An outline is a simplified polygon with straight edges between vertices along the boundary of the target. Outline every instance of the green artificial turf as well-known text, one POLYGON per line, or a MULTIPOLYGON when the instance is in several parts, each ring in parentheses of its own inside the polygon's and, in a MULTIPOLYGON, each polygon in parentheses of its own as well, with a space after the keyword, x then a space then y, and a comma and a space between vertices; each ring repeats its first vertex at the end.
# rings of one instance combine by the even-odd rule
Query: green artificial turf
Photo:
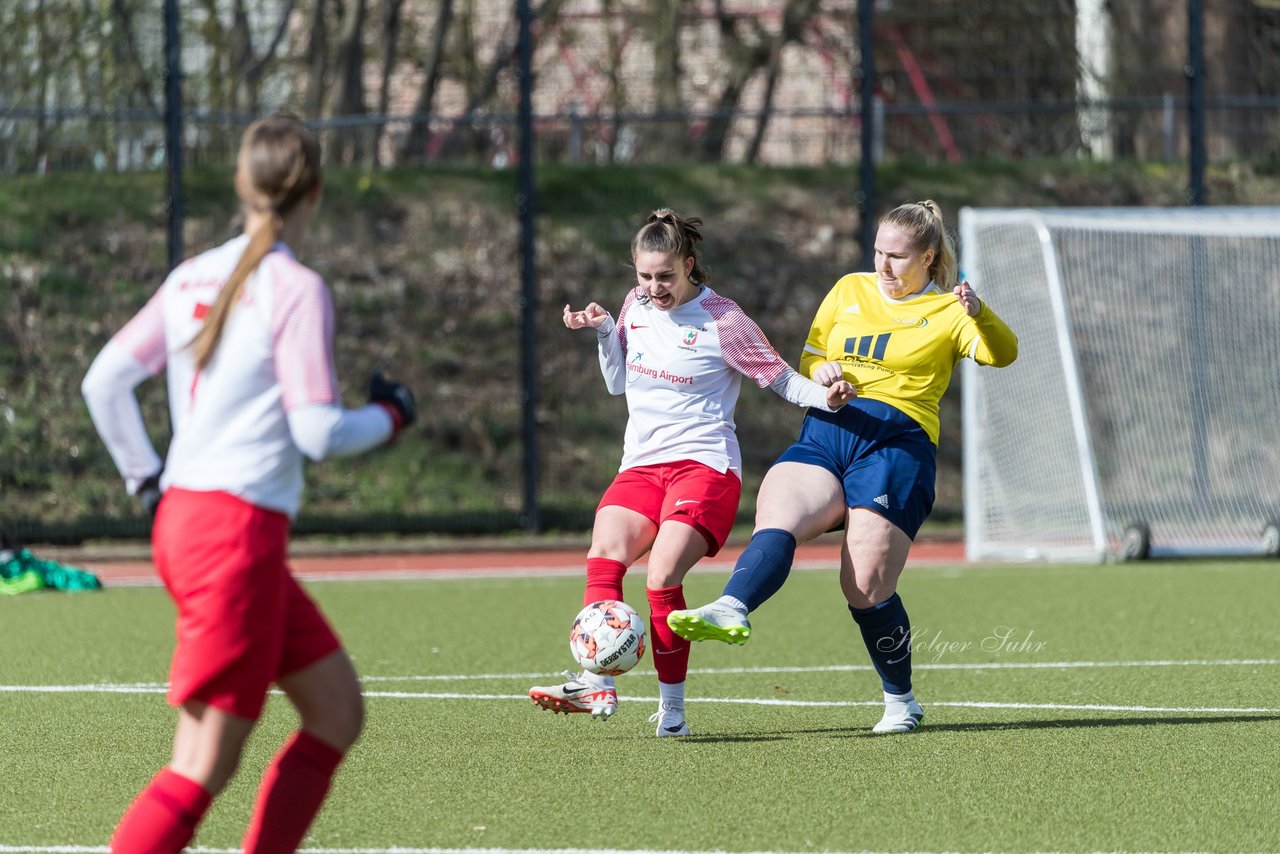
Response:
MULTIPOLYGON (((345 764, 305 846, 315 849, 618 849, 660 851, 1277 851, 1280 741, 1280 568, 1265 562, 1173 562, 1110 566, 911 567, 899 586, 914 625, 915 688, 928 716, 919 731, 903 736, 871 736, 881 691, 830 570, 796 571, 782 592, 753 616, 754 635, 744 648, 705 643, 694 647, 688 688, 691 738, 658 740, 647 717, 656 708, 657 684, 650 659, 619 680, 620 712, 609 722, 551 714, 532 706, 525 693, 569 665, 567 630, 581 597, 581 579, 567 577, 316 583, 309 587, 340 630, 365 680, 369 725, 345 764)), ((5 656, 0 683, 0 851, 104 846, 123 808, 167 758, 175 715, 161 697, 172 636, 172 606, 159 588, 121 588, 90 594, 33 593, 0 601, 5 656)), ((216 802, 195 840, 203 848, 237 847, 262 767, 295 722, 286 702, 276 696, 247 751, 239 776, 216 802)), ((691 605, 717 596, 725 575, 694 570, 686 585, 691 605)), ((627 598, 646 612, 639 573, 632 574, 627 598)))

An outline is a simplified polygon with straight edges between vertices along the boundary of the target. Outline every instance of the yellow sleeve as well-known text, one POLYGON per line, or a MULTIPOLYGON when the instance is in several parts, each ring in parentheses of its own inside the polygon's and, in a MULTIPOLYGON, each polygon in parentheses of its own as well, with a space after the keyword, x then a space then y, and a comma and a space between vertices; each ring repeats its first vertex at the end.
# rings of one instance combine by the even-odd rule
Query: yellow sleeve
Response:
POLYGON ((824 299, 815 316, 799 362, 799 373, 807 378, 812 379, 813 370, 828 361, 827 339, 834 322, 840 300, 840 284, 838 281, 824 299))
POLYGON ((998 367, 1005 367, 1016 360, 1018 353, 1018 338, 1005 322, 984 301, 978 315, 973 319, 978 335, 971 352, 974 361, 980 364, 998 367))

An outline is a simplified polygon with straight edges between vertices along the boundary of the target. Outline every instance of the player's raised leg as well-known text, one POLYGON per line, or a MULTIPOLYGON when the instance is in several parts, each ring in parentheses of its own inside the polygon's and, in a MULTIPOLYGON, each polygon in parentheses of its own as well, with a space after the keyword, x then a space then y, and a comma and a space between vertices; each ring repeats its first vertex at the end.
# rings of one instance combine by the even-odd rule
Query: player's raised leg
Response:
POLYGON ((757 500, 756 530, 749 544, 740 556, 720 598, 699 608, 672 612, 668 619, 673 631, 689 640, 715 640, 736 644, 745 643, 752 633, 747 614, 758 608, 781 588, 791 570, 797 543, 807 541, 838 525, 845 509, 840 484, 832 473, 813 465, 785 461, 775 464, 766 475, 757 500))

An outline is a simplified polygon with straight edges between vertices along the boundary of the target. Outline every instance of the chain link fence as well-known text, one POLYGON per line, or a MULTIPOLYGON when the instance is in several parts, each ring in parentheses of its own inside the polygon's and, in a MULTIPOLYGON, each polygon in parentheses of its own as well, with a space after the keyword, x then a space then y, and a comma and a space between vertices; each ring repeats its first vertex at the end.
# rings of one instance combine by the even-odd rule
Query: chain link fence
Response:
MULTIPOLYGON (((339 363, 349 403, 357 402, 364 370, 378 365, 407 378, 425 400, 415 439, 380 457, 312 468, 301 531, 504 531, 522 525, 522 459, 537 452, 543 525, 582 529, 617 463, 626 408, 599 388, 594 349, 559 326, 559 306, 595 299, 616 311, 627 285, 626 246, 647 211, 668 203, 709 218, 706 253, 718 288, 740 302, 793 362, 816 304, 836 277, 859 266, 856 167, 862 156, 862 54, 856 0, 544 0, 535 4, 534 151, 539 170, 538 449, 521 441, 519 228, 514 199, 518 147, 515 3, 487 0, 215 0, 177 5, 181 14, 185 242, 188 253, 213 246, 234 232, 235 205, 227 178, 243 127, 263 112, 282 108, 302 114, 321 132, 332 176, 329 203, 307 258, 332 284, 341 320, 339 363), (809 209, 797 210, 766 170, 805 167, 841 186, 809 187, 809 209), (726 209, 715 182, 761 185, 752 202, 726 209)), ((0 521, 30 538, 141 536, 147 527, 124 498, 78 399, 78 382, 94 353, 164 277, 165 146, 163 0, 20 0, 0 5, 0 172, 18 189, 0 227, 0 267, 6 322, 0 326, 0 521)), ((906 163, 970 164, 976 173, 1002 162, 1147 162, 1183 175, 1189 158, 1189 1, 880 0, 870 35, 875 72, 873 156, 883 169, 906 163)), ((1280 2, 1224 0, 1203 11, 1206 151, 1214 165, 1244 161, 1274 170, 1280 157, 1280 2)), ((742 514, 749 519, 754 484, 798 427, 800 413, 747 388, 738 414, 749 476, 742 514)), ((984 203, 980 188, 936 189, 950 205, 984 203)), ((939 516, 959 516, 959 487, 940 484, 939 516)), ((163 394, 143 390, 150 424, 164 428, 163 394)), ((958 478, 958 437, 943 430, 943 461, 958 478)))
MULTIPOLYGON (((861 155, 859 87, 863 70, 855 0, 702 0, 686 4, 611 0, 546 0, 536 5, 534 107, 538 161, 595 163, 708 162, 808 165, 855 162, 861 155)), ((180 3, 185 156, 190 164, 227 164, 243 125, 266 110, 292 109, 326 130, 331 158, 378 168, 418 162, 465 162, 505 168, 516 158, 515 4, 498 0, 349 0, 343 17, 328 0, 221 0, 204 4, 180 3)), ((1008 157, 1134 158, 1175 162, 1186 158, 1190 1, 1142 0, 1123 4, 1056 0, 880 1, 873 20, 878 159, 929 158, 947 161, 1008 157)), ((97 6, 61 0, 19 0, 0 12, 0 168, 9 173, 63 169, 126 170, 159 168, 165 154, 163 0, 118 0, 97 6)), ((1203 9, 1198 37, 1204 46, 1208 153, 1214 161, 1276 157, 1280 97, 1280 5, 1272 0, 1224 0, 1203 9)))

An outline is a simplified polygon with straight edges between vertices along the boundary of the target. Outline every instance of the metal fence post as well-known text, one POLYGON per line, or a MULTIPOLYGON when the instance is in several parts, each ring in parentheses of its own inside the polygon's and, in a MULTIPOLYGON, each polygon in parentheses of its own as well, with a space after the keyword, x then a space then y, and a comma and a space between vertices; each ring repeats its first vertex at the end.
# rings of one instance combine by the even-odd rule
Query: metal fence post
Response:
POLYGON ((165 63, 166 182, 168 225, 167 246, 169 270, 175 268, 183 259, 183 224, 184 214, 182 146, 182 126, 180 23, 177 0, 164 0, 164 41, 165 63))
POLYGON ((861 152, 859 189, 857 197, 861 226, 862 269, 870 269, 874 261, 874 247, 877 204, 875 159, 877 135, 876 118, 883 113, 877 107, 875 93, 875 69, 873 28, 874 0, 858 0, 859 47, 861 55, 860 109, 861 113, 861 152))
POLYGON ((542 528, 539 500, 539 473, 540 467, 537 416, 539 399, 536 320, 538 306, 535 259, 535 235, 536 191, 534 173, 534 134, 532 106, 532 18, 529 0, 518 0, 519 32, 519 149, 517 209, 521 221, 522 349, 521 369, 522 383, 524 472, 524 508, 522 523, 525 530, 536 533, 542 528))
POLYGON ((1184 70, 1188 80, 1189 170, 1189 181, 1187 190, 1188 202, 1192 207, 1206 204, 1205 174, 1206 162, 1205 127, 1205 97, 1204 84, 1205 70, 1203 20, 1203 0, 1188 0, 1187 8, 1188 26, 1188 60, 1184 70))

